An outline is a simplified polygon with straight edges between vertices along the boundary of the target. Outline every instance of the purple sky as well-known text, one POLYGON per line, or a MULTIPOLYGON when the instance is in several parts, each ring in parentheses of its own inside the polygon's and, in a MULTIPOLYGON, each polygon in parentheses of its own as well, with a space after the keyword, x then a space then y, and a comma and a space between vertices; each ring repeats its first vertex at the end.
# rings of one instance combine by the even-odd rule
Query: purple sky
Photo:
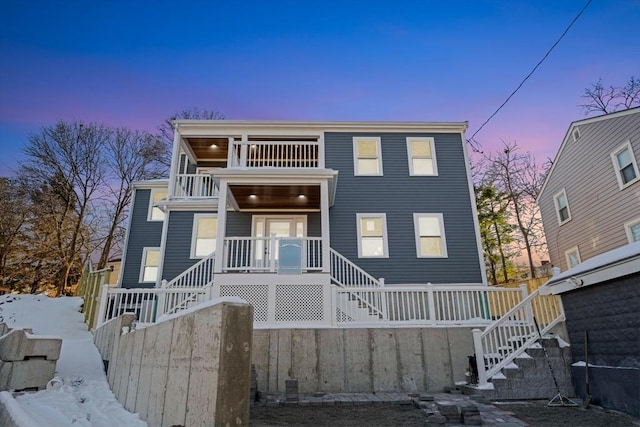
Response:
MULTIPOLYGON (((151 130, 176 111, 192 107, 220 111, 229 119, 308 120, 470 121, 470 137, 538 62, 584 5, 587 0, 401 1, 196 1, 183 3, 171 1, 1 1, 0 30, 0 176, 10 175, 16 169, 29 134, 58 120, 78 119, 151 130)), ((584 89, 601 77, 606 84, 622 85, 632 74, 640 78, 640 0, 594 0, 545 62, 501 112, 476 137, 485 152, 493 150, 501 139, 515 141, 542 161, 555 155, 570 122, 585 117, 579 106, 584 89)))

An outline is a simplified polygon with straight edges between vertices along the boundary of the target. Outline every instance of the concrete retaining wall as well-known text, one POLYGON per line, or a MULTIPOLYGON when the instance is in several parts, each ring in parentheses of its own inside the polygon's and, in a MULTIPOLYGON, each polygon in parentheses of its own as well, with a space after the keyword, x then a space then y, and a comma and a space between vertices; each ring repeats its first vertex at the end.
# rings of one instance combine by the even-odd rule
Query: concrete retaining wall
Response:
POLYGON ((112 324, 105 324, 106 329, 96 331, 96 343, 104 357, 109 349, 108 381, 116 397, 129 411, 138 413, 150 426, 195 425, 248 425, 252 329, 253 325, 253 309, 247 303, 219 302, 213 305, 205 305, 200 309, 146 328, 120 335, 122 323, 128 321, 121 316, 112 324))
POLYGON ((375 329, 279 329, 254 331, 252 360, 256 368, 259 392, 284 393, 286 379, 298 378, 300 392, 307 393, 316 391, 335 392, 346 392, 437 391, 464 379, 468 363, 467 357, 473 353, 471 328, 381 328, 375 329))

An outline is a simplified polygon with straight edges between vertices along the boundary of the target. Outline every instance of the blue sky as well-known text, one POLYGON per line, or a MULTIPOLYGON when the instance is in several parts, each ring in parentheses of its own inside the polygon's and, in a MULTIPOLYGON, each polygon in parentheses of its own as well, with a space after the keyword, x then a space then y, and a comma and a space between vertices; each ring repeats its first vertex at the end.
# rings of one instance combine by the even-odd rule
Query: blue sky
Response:
MULTIPOLYGON (((443 1, 260 1, 144 2, 107 1, 25 2, 0 0, 3 12, 0 18, 0 177, 16 169, 29 135, 60 119, 93 121, 151 131, 174 112, 191 107, 220 111, 229 119, 300 120, 469 121, 468 137, 489 117, 554 43, 587 0, 443 1)), ((606 84, 622 85, 632 74, 640 78, 640 0, 594 0, 559 45, 507 106, 476 136, 484 151, 492 151, 502 140, 515 141, 541 160, 554 156, 571 121, 585 118, 579 106, 584 89, 601 77, 606 84)))

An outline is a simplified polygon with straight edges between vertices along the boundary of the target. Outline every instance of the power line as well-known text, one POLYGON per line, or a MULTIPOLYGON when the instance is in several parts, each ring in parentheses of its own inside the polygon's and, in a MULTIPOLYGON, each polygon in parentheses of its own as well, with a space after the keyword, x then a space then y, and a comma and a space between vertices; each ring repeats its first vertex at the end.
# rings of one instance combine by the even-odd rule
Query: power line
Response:
POLYGON ((467 141, 475 151, 479 149, 475 147, 480 145, 474 138, 495 115, 503 108, 533 74, 546 59, 568 32, 575 22, 579 19, 582 14, 593 0, 588 0, 587 2, 567 27, 561 35, 530 72, 520 83, 516 88, 496 110, 474 133, 467 141))

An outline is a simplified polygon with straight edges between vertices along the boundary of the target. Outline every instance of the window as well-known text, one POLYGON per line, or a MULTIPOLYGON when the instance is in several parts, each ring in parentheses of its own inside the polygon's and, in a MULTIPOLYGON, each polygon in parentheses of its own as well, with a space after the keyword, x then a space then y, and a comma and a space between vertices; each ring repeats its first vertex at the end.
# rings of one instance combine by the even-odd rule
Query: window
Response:
POLYGON ((559 224, 561 225, 569 221, 571 218, 568 202, 565 190, 564 189, 557 193, 554 197, 554 202, 558 218, 559 224))
POLYGON ((373 176, 382 175, 381 141, 379 137, 353 137, 354 163, 354 175, 368 175, 373 176))
POLYGON ((575 127, 572 133, 573 139, 574 142, 578 141, 578 140, 580 137, 580 133, 579 128, 575 127))
POLYGON ((624 224, 625 229, 629 243, 637 242, 640 241, 640 218, 631 221, 624 224))
POLYGON ((358 248, 358 254, 360 258, 369 257, 388 257, 387 235, 386 228, 386 214, 357 214, 358 248))
POLYGON ((568 268, 572 268, 579 264, 580 264, 581 261, 579 251, 577 246, 576 246, 566 251, 565 250, 565 255, 567 262, 568 268))
POLYGON ((167 198, 167 191, 163 189, 151 189, 150 200, 148 216, 148 221, 164 221, 164 212, 155 205, 162 200, 167 198))
POLYGON ((434 138, 407 138, 407 148, 408 154, 410 175, 437 175, 437 171, 434 144, 434 138))
POLYGON ((205 258, 215 251, 216 246, 217 226, 217 216, 214 214, 194 214, 191 251, 191 258, 205 258))
POLYGON ((414 213, 414 222, 416 242, 417 254, 418 258, 425 257, 447 257, 447 252, 444 228, 443 214, 414 213))
POLYGON ((155 283, 158 277, 159 264, 160 256, 160 248, 143 248, 142 265, 140 276, 140 282, 151 282, 155 283))
POLYGON ((610 154, 611 155, 620 189, 622 189, 635 182, 638 181, 640 174, 638 168, 630 142, 628 140, 622 147, 610 154))

